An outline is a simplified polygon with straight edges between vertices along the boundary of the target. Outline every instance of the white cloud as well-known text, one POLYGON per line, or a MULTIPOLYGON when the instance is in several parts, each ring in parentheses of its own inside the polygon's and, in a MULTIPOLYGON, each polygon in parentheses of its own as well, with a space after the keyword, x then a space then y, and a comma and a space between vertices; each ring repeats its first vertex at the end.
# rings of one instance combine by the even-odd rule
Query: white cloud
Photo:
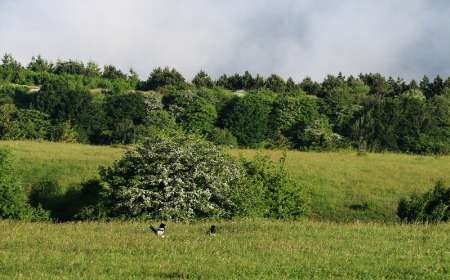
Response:
POLYGON ((33 55, 40 54, 52 60, 73 58, 85 61, 93 60, 100 64, 114 64, 125 70, 132 67, 144 78, 156 66, 174 66, 190 79, 198 70, 203 69, 216 76, 222 73, 242 72, 246 70, 267 75, 274 72, 300 80, 307 75, 319 79, 329 73, 357 74, 361 72, 380 72, 388 75, 416 78, 424 74, 433 75, 439 73, 444 76, 450 75, 450 59, 448 53, 450 45, 450 2, 421 0, 347 1, 296 1, 292 0, 278 1, 252 0, 241 1, 209 0, 162 0, 144 1, 82 0, 78 1, 62 0, 0 0, 0 53, 9 52, 23 62, 28 62, 33 55))

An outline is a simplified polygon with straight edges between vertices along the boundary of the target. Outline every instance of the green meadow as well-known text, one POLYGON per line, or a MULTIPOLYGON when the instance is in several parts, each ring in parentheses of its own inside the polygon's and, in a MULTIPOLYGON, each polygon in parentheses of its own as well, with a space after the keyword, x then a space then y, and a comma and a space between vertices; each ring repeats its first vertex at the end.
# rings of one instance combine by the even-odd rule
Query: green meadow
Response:
POLYGON ((355 222, 342 224, 330 222, 309 221, 289 222, 259 220, 241 221, 218 222, 218 235, 211 237, 204 234, 211 223, 179 224, 168 223, 165 239, 157 238, 149 232, 147 223, 130 222, 96 223, 87 222, 58 224, 0 221, 0 279, 450 279, 450 224, 426 225, 392 225, 355 222))
MULTIPOLYGON (((149 230, 150 223, 138 222, 109 222, 32 223, 6 220, 0 221, 0 279, 450 279, 450 224, 420 225, 399 224, 395 214, 398 199, 412 193, 428 190, 437 179, 450 180, 450 157, 436 157, 386 153, 358 155, 355 151, 329 152, 300 152, 288 151, 286 165, 291 175, 300 182, 309 195, 310 213, 301 221, 243 220, 221 221, 199 221, 189 224, 168 223, 166 239, 156 238, 149 230), (205 234, 212 222, 218 226, 218 234, 214 238, 205 234)), ((62 143, 16 141, 2 141, 0 147, 9 148, 17 174, 27 188, 37 181, 51 178, 59 181, 65 189, 97 175, 98 166, 110 164, 124 153, 126 147, 97 146, 62 143)), ((254 157, 258 152, 254 150, 230 150, 233 156, 254 157)), ((283 151, 261 151, 276 160, 283 155, 283 151)))
MULTIPOLYGON (((441 179, 450 183, 450 156, 437 157, 388 153, 382 154, 371 153, 360 155, 353 151, 331 152, 310 152, 288 151, 286 165, 290 174, 301 183, 308 193, 310 198, 310 218, 333 221, 366 221, 393 222, 397 220, 395 212, 398 200, 415 192, 422 192, 431 188, 437 180, 441 179)), ((0 147, 6 147, 11 150, 15 168, 26 186, 30 186, 33 182, 49 179, 57 179, 65 188, 97 176, 98 166, 111 164, 114 160, 119 159, 126 149, 125 147, 98 146, 64 143, 21 141, 0 141, 0 147)), ((230 153, 235 156, 251 157, 256 155, 257 151, 253 150, 231 150, 230 153)), ((284 155, 282 151, 266 151, 259 151, 276 159, 284 155)))

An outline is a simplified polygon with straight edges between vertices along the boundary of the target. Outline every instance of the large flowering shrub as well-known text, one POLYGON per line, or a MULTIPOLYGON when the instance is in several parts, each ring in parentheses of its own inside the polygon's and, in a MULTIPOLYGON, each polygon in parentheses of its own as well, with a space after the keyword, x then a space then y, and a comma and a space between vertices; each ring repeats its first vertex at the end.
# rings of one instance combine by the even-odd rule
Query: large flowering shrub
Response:
POLYGON ((238 214, 241 208, 239 204, 243 201, 242 197, 246 191, 246 174, 240 163, 225 155, 212 144, 196 136, 186 135, 179 133, 169 136, 154 136, 145 140, 143 144, 127 152, 124 157, 108 168, 101 168, 100 175, 110 194, 109 198, 113 216, 146 216, 152 218, 183 220, 199 217, 217 216, 222 217, 228 217, 238 214))

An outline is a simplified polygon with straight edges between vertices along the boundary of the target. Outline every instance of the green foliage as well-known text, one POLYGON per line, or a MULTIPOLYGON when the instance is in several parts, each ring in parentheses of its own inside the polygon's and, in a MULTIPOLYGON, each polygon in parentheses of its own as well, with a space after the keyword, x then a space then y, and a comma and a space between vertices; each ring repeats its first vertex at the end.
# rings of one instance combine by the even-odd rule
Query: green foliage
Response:
POLYGON ((74 74, 81 75, 85 73, 85 67, 83 62, 79 61, 72 60, 66 61, 58 60, 56 64, 55 63, 54 72, 57 74, 74 74))
POLYGON ((195 92, 197 95, 205 99, 209 103, 213 104, 215 107, 218 114, 222 111, 233 98, 235 95, 231 92, 227 90, 220 88, 214 87, 216 88, 205 88, 197 89, 195 92))
POLYGON ((307 205, 304 191, 287 172, 285 164, 286 158, 285 153, 278 163, 273 162, 269 157, 261 155, 257 155, 253 160, 241 159, 247 174, 250 182, 249 187, 259 189, 252 194, 253 199, 260 197, 260 201, 252 204, 260 211, 259 215, 272 218, 281 219, 295 219, 304 215, 307 211, 307 205))
POLYGON ((12 169, 8 151, 1 149, 0 152, 0 219, 16 219, 39 220, 44 220, 48 219, 48 213, 42 209, 38 204, 36 208, 31 208, 27 201, 26 194, 16 174, 14 174, 12 169))
POLYGON ((196 74, 197 75, 193 78, 192 82, 195 86, 200 88, 203 87, 210 88, 214 86, 214 83, 210 76, 205 72, 203 70, 196 74))
POLYGON ((331 150, 345 146, 345 140, 340 135, 333 132, 331 127, 327 119, 318 119, 314 121, 303 130, 299 136, 301 146, 307 149, 320 150, 331 150))
POLYGON ((336 132, 344 135, 348 135, 350 128, 350 121, 357 112, 361 110, 360 101, 368 92, 370 89, 359 80, 346 80, 340 76, 336 77, 329 75, 323 82, 319 96, 321 99, 321 112, 328 117, 336 132))
POLYGON ((110 65, 105 65, 103 69, 102 77, 108 79, 112 80, 123 79, 125 80, 127 78, 125 74, 120 70, 115 67, 116 66, 110 65))
POLYGON ((113 65, 105 65, 102 71, 96 63, 70 60, 53 63, 40 56, 33 57, 27 67, 22 66, 11 54, 5 54, 0 62, 0 106, 8 104, 15 105, 17 109, 12 122, 21 112, 26 120, 33 119, 37 122, 26 121, 31 133, 24 133, 7 139, 59 139, 53 135, 69 121, 79 142, 99 144, 122 143, 134 143, 164 125, 154 125, 155 121, 147 123, 150 115, 167 120, 163 111, 171 113, 178 124, 187 131, 201 134, 208 137, 219 128, 226 128, 238 139, 238 145, 252 147, 280 147, 304 149, 301 138, 307 126, 311 126, 313 121, 328 119, 332 132, 341 136, 354 147, 366 146, 369 151, 398 151, 412 153, 448 154, 450 150, 449 115, 450 78, 444 79, 438 75, 432 79, 425 76, 420 82, 412 81, 408 83, 400 78, 385 77, 378 73, 361 74, 357 77, 338 75, 329 75, 320 83, 307 78, 298 84, 291 78, 284 80, 281 76, 274 74, 266 78, 246 71, 242 74, 222 75, 215 81, 204 71, 200 71, 189 84, 179 72, 168 67, 154 69, 146 81, 140 81, 136 72, 132 69, 126 74, 113 65), (144 112, 142 95, 160 95, 167 102, 154 113, 144 112), (52 126, 49 135, 42 137, 42 131, 36 128, 46 117, 52 126), (48 114, 39 116, 36 111, 48 114), (144 93, 138 90, 153 91, 144 93), (307 94, 298 94, 302 90, 307 94))
POLYGON ((285 92, 287 89, 286 83, 283 78, 275 74, 273 74, 265 80, 264 85, 266 88, 274 92, 281 93, 285 92))
POLYGON ((222 111, 221 121, 224 128, 226 128, 237 138, 239 143, 244 146, 254 147, 268 139, 269 131, 269 124, 270 114, 274 97, 273 93, 266 91, 258 91, 247 94, 243 97, 236 97, 233 101, 229 103, 228 107, 222 111))
POLYGON ((2 59, 1 61, 0 68, 0 81, 5 81, 18 84, 27 84, 26 76, 26 72, 22 65, 17 61, 14 58, 11 54, 5 54, 2 59))
POLYGON ((11 173, 10 164, 8 160, 8 153, 4 150, 0 150, 0 218, 7 218, 20 219, 25 216, 28 209, 26 203, 26 199, 24 191, 18 182, 11 173))
POLYGON ((135 142, 137 138, 137 126, 142 125, 146 122, 147 110, 146 98, 143 94, 135 93, 125 93, 127 94, 112 95, 108 95, 103 105, 105 113, 107 117, 107 124, 111 132, 111 136, 110 141, 117 143, 121 143, 126 144, 135 142))
POLYGON ((53 119, 57 121, 70 121, 75 124, 81 124, 84 118, 91 113, 89 110, 92 103, 92 97, 84 86, 78 83, 73 83, 67 80, 61 79, 56 80, 42 85, 42 86, 40 91, 36 93, 35 98, 32 105, 37 109, 49 115, 53 119))
POLYGON ((163 68, 157 67, 159 68, 154 69, 150 75, 145 83, 144 82, 140 89, 147 90, 155 90, 162 87, 170 86, 176 89, 182 89, 186 88, 186 83, 184 77, 177 70, 173 68, 171 69, 167 67, 163 68))
POLYGON ((217 117, 216 107, 204 98, 190 91, 175 91, 164 96, 163 101, 165 109, 173 115, 177 123, 181 125, 187 132, 193 132, 205 135, 209 134, 213 130, 217 117))
POLYGON ((289 94, 280 95, 275 99, 269 121, 270 123, 270 131, 272 134, 272 138, 277 141, 281 137, 286 138, 289 143, 287 146, 297 147, 301 147, 301 141, 298 137, 308 126, 312 124, 314 120, 318 119, 320 116, 317 105, 316 98, 306 95, 300 91, 289 94))
POLYGON ((32 71, 37 72, 51 72, 53 69, 53 64, 52 64, 45 59, 40 55, 39 55, 36 57, 33 56, 30 63, 29 63, 27 68, 32 71))
POLYGON ((171 114, 166 111, 161 109, 156 109, 158 110, 153 110, 147 113, 146 120, 146 126, 150 128, 151 129, 155 129, 161 131, 165 130, 166 131, 176 130, 178 127, 175 120, 171 114))
POLYGON ((402 221, 407 222, 446 222, 450 220, 450 188, 444 186, 443 181, 438 181, 433 189, 421 195, 413 195, 407 199, 401 199, 398 205, 397 214, 402 221))
POLYGON ((214 128, 210 133, 207 138, 212 142, 217 145, 231 147, 237 147, 238 143, 236 137, 233 136, 231 132, 226 129, 214 128))
MULTIPOLYGON (((184 220, 205 217, 262 216, 283 219, 303 216, 306 210, 305 196, 301 189, 287 173, 283 157, 277 165, 266 157, 259 156, 253 160, 234 161, 212 145, 197 137, 176 133, 169 136, 157 135, 147 139, 143 144, 126 153, 123 158, 108 168, 102 168, 100 172, 101 179, 109 193, 103 204, 111 208, 109 215, 128 217, 144 217, 157 219, 184 220)), ((96 210, 91 207, 89 211, 96 210)))
POLYGON ((241 182, 246 177, 238 163, 218 150, 211 144, 194 136, 188 136, 177 133, 169 137, 159 135, 149 138, 141 145, 126 153, 122 159, 116 162, 110 167, 101 169, 100 175, 105 185, 110 190, 109 205, 112 205, 112 215, 132 217, 144 216, 152 218, 180 220, 187 220, 198 217, 207 217, 211 216, 228 217, 236 215, 238 210, 232 198, 239 196, 239 190, 244 187, 241 182))
POLYGON ((78 141, 80 137, 78 133, 72 126, 70 122, 71 121, 65 121, 67 122, 59 123, 53 126, 50 132, 50 139, 53 141, 58 141, 72 143, 78 142, 78 141))
POLYGON ((7 104, 0 106, 0 138, 5 139, 48 139, 50 128, 51 130, 51 124, 48 115, 36 110, 18 109, 12 104, 7 104))

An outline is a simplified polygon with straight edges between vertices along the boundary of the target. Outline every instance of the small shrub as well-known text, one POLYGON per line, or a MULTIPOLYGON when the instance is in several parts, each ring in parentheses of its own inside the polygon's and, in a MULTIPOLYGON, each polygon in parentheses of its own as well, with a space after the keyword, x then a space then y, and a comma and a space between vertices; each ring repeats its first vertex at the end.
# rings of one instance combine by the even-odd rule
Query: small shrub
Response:
POLYGON ((50 131, 50 139, 54 141, 59 141, 63 142, 74 143, 78 141, 79 137, 79 133, 72 126, 70 122, 71 121, 64 121, 66 122, 59 123, 53 126, 50 131))
POLYGON ((346 146, 345 140, 342 136, 338 134, 333 132, 332 128, 327 119, 324 118, 313 121, 313 123, 304 129, 304 131, 300 133, 299 139, 300 137, 301 146, 306 149, 317 150, 332 150, 346 146))
POLYGON ((398 205, 397 214, 402 221, 411 223, 412 222, 446 222, 450 220, 450 188, 445 187, 442 181, 440 181, 435 185, 434 189, 420 195, 413 194, 409 199, 401 199, 398 205))
POLYGON ((208 139, 212 142, 217 145, 225 146, 230 147, 237 147, 238 145, 236 137, 234 137, 230 131, 226 129, 214 128, 210 133, 208 139))
POLYGON ((258 155, 254 160, 241 159, 246 170, 248 177, 251 182, 250 186, 257 186, 263 190, 263 197, 264 203, 259 203, 255 204, 265 207, 261 214, 266 217, 281 219, 294 219, 304 215, 307 209, 307 205, 303 191, 299 185, 289 176, 285 167, 286 154, 281 158, 278 164, 274 162, 267 156, 258 155))
POLYGON ((48 217, 48 213, 39 206, 36 208, 32 208, 27 202, 26 193, 17 177, 13 174, 9 157, 9 153, 5 150, 0 150, 0 218, 22 219, 31 220, 44 220, 48 217))

